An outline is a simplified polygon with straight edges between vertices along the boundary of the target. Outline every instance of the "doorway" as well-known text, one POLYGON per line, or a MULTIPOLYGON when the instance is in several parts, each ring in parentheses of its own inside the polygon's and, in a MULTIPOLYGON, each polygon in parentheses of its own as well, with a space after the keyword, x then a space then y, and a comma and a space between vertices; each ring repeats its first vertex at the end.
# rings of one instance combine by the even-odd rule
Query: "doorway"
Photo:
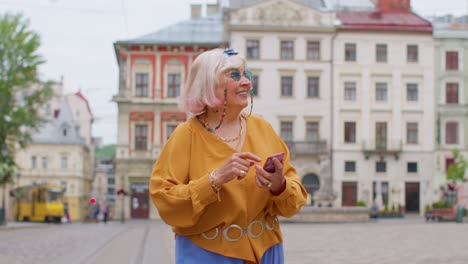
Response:
POLYGON ((144 183, 132 183, 131 186, 132 193, 131 196, 131 218, 136 219, 147 219, 149 216, 149 208, 148 204, 149 200, 148 188, 148 184, 144 183))

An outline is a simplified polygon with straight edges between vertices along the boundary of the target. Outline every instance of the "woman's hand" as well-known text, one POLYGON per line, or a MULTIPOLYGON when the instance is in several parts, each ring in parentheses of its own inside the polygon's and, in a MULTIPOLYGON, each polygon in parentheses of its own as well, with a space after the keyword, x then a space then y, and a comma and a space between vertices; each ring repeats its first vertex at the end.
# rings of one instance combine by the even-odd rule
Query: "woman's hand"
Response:
POLYGON ((273 195, 278 195, 283 192, 286 186, 286 180, 283 173, 283 165, 277 158, 273 158, 273 162, 275 166, 275 172, 271 173, 266 171, 260 166, 256 164, 256 181, 257 185, 261 188, 269 188, 273 195))
POLYGON ((236 178, 239 180, 244 178, 247 175, 249 168, 255 164, 255 162, 260 162, 261 158, 254 154, 250 152, 243 152, 237 153, 232 154, 230 158, 219 168, 216 171, 215 176, 217 184, 220 186, 236 178))

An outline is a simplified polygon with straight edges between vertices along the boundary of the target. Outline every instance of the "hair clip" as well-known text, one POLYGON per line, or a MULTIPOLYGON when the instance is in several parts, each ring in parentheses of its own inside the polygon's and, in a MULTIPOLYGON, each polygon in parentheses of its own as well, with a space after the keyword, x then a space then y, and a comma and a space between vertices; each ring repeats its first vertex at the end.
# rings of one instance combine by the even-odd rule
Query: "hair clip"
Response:
POLYGON ((238 53, 238 51, 234 49, 230 48, 231 49, 226 49, 222 52, 224 53, 226 58, 228 58, 233 55, 237 55, 238 53))

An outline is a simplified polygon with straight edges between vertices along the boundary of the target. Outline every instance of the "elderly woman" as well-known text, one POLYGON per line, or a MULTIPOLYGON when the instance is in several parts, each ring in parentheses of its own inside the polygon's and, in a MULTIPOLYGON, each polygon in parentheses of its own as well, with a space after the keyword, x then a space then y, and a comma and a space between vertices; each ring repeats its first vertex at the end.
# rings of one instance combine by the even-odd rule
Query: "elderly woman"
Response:
POLYGON ((233 49, 214 49, 200 54, 193 63, 186 86, 181 95, 179 106, 182 111, 190 112, 193 117, 178 126, 165 145, 154 167, 150 181, 150 195, 162 219, 171 226, 176 234, 176 263, 262 263, 275 264, 284 263, 282 236, 277 215, 289 217, 297 213, 306 200, 306 192, 291 163, 287 146, 266 121, 251 114, 253 103, 252 96, 249 115, 241 112, 249 103, 248 97, 251 90, 251 73, 246 69, 245 60, 233 49), (273 158, 273 170, 266 170, 262 167, 267 157, 278 153, 284 153, 284 159, 273 158))

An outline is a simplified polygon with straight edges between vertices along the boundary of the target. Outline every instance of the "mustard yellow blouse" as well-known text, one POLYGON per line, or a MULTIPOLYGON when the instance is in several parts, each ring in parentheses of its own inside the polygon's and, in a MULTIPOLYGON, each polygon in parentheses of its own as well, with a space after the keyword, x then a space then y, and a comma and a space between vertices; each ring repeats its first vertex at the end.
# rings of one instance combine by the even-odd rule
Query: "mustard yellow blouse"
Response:
MULTIPOLYGON (((284 174, 286 178, 286 189, 278 196, 272 195, 268 189, 259 188, 255 181, 255 168, 251 167, 246 177, 242 180, 234 180, 223 185, 220 194, 221 201, 217 200, 217 195, 210 186, 208 174, 222 165, 236 151, 213 134, 209 132, 193 117, 177 127, 167 142, 155 164, 151 177, 149 190, 153 202, 157 208, 161 217, 167 224, 172 226, 175 233, 188 237, 195 244, 207 250, 230 257, 244 259, 257 264, 266 250, 276 244, 282 242, 282 235, 278 224, 274 225, 271 217, 278 215, 290 217, 297 213, 306 201, 307 193, 302 185, 294 167, 290 163, 290 156, 286 145, 267 122, 259 117, 253 115, 246 120, 246 138, 241 152, 251 152, 262 158, 262 166, 268 156, 281 152, 285 152, 284 161, 284 174), (265 230, 259 237, 253 238, 245 233, 240 240, 234 242, 226 240, 222 234, 222 230, 231 225, 236 224, 246 231, 250 223, 255 220, 267 221, 269 228, 274 226, 273 230, 265 230), (214 237, 216 228, 220 231, 216 239, 210 240, 205 237, 214 237)), ((229 237, 240 237, 240 231, 232 227, 229 231, 229 237)), ((252 234, 259 234, 259 225, 252 225, 252 234)))

